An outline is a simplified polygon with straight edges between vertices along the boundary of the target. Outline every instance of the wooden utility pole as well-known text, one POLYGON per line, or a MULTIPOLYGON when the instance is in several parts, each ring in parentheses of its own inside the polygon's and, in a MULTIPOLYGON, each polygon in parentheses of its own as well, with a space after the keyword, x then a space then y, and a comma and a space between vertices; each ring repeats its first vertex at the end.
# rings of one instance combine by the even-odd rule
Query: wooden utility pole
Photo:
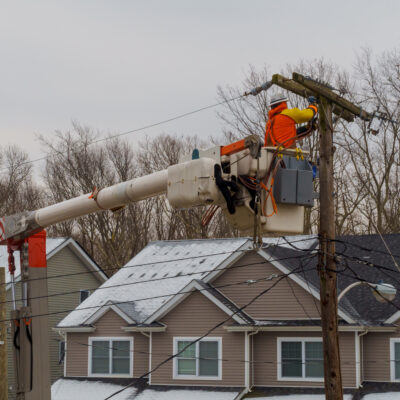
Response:
MULTIPOLYGON (((7 368, 8 364, 7 351, 7 322, 0 322, 0 400, 8 400, 8 373, 7 368)), ((6 296, 5 273, 5 268, 0 266, 0 321, 4 321, 7 320, 7 309, 6 296)))
POLYGON ((320 98, 319 118, 320 126, 319 130, 320 136, 320 163, 319 167, 320 199, 319 240, 319 249, 318 270, 320 278, 320 294, 321 322, 323 335, 325 392, 327 400, 343 400, 343 395, 339 347, 337 304, 337 281, 335 257, 335 218, 334 195, 333 154, 333 135, 332 104, 325 97, 320 98))
POLYGON ((320 197, 319 248, 318 270, 320 278, 320 299, 324 357, 324 376, 326 400, 343 400, 343 394, 339 347, 337 296, 337 279, 335 257, 335 218, 334 195, 333 154, 334 150, 333 143, 333 114, 351 123, 356 116, 368 121, 372 116, 359 107, 335 93, 331 88, 310 78, 294 72, 291 80, 277 74, 273 76, 272 83, 303 97, 314 96, 319 98, 320 146, 320 163, 319 167, 320 197))

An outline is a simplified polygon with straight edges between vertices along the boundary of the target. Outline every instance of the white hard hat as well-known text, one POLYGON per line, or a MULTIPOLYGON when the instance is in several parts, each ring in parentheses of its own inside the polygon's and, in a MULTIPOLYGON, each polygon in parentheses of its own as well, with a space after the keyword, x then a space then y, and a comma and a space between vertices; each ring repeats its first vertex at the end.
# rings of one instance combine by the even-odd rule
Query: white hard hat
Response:
POLYGON ((271 106, 284 102, 288 101, 288 98, 282 93, 276 93, 276 94, 272 96, 270 100, 270 104, 269 105, 271 106))

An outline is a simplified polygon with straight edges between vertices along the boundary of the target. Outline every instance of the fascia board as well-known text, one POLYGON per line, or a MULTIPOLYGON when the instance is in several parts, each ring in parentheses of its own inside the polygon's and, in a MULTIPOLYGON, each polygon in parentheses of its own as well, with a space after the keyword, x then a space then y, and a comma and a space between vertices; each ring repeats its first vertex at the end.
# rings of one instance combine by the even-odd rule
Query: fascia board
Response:
POLYGON ((165 324, 164 326, 158 327, 143 327, 133 326, 121 327, 121 329, 125 332, 150 332, 165 332, 167 328, 167 327, 165 324))
POLYGON ((114 305, 109 303, 106 303, 106 304, 102 306, 88 318, 84 321, 84 324, 92 324, 94 323, 104 315, 107 311, 112 310, 117 314, 129 324, 134 324, 135 322, 127 315, 124 312, 114 305))
POLYGON ((53 330, 53 331, 58 333, 61 334, 68 332, 69 333, 77 333, 94 332, 96 329, 96 327, 58 327, 60 328, 56 327, 51 329, 53 330))
POLYGON ((395 323, 400 317, 400 311, 396 311, 393 315, 383 322, 388 324, 395 323))
MULTIPOLYGON (((62 250, 60 249, 68 245, 74 253, 88 268, 96 273, 102 282, 104 282, 109 279, 105 274, 94 261, 81 247, 73 238, 69 238, 66 243, 60 246, 53 250, 62 250)), ((50 256, 47 257, 50 258, 50 256)))
MULTIPOLYGON (((217 299, 208 291, 203 288, 199 283, 193 280, 182 289, 182 293, 177 294, 162 306, 152 315, 143 323, 149 324, 161 318, 168 313, 179 304, 187 297, 196 289, 207 298, 228 315, 234 314, 230 309, 217 299)), ((237 322, 242 324, 246 322, 237 315, 233 315, 232 318, 237 322)))
MULTIPOLYGON (((267 261, 269 262, 283 273, 286 274, 291 274, 287 276, 313 296, 320 302, 320 297, 318 292, 314 288, 309 285, 295 273, 293 273, 279 262, 275 260, 271 260, 271 256, 261 249, 257 251, 259 255, 263 257, 267 261)), ((338 315, 344 320, 348 323, 355 324, 358 323, 352 319, 350 316, 338 307, 338 315)))
MULTIPOLYGON (((278 332, 278 331, 285 332, 291 331, 298 332, 322 332, 322 328, 319 326, 275 326, 271 327, 265 326, 223 326, 229 332, 259 331, 259 332, 263 331, 278 332)), ((396 327, 377 327, 353 326, 339 326, 338 328, 339 332, 363 332, 368 331, 368 333, 373 332, 375 333, 396 332, 396 327)))

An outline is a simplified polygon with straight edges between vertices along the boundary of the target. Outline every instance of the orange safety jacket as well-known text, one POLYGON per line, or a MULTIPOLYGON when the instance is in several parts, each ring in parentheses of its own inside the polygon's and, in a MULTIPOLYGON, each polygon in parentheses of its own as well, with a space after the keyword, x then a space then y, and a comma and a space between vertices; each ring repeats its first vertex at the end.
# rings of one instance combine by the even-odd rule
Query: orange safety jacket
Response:
POLYGON ((269 119, 266 125, 265 142, 264 146, 281 146, 285 148, 293 147, 297 135, 296 132, 296 124, 310 121, 318 111, 317 106, 312 103, 307 109, 299 110, 298 108, 288 109, 286 102, 284 102, 269 111, 268 115, 269 119))

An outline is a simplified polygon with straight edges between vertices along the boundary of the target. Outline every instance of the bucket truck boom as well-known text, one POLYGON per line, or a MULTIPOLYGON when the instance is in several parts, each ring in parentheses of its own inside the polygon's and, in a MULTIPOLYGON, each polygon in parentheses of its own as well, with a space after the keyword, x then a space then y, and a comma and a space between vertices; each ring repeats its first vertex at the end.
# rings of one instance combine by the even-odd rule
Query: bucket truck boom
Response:
POLYGON ((44 229, 54 224, 104 210, 116 210, 130 203, 165 194, 171 206, 178 209, 205 206, 220 207, 234 227, 244 232, 253 230, 255 225, 259 236, 264 232, 282 232, 299 233, 303 231, 304 206, 311 206, 313 202, 312 180, 313 174, 311 167, 298 150, 263 147, 257 137, 251 136, 243 140, 227 146, 219 146, 203 151, 195 149, 191 154, 182 158, 179 163, 161 171, 103 188, 96 188, 90 193, 33 211, 29 211, 0 218, 0 244, 7 245, 9 254, 9 270, 11 274, 14 300, 14 251, 19 250, 21 257, 22 306, 17 310, 15 302, 12 314, 14 340, 16 388, 19 399, 36 400, 50 400, 47 306, 46 239, 44 229))

